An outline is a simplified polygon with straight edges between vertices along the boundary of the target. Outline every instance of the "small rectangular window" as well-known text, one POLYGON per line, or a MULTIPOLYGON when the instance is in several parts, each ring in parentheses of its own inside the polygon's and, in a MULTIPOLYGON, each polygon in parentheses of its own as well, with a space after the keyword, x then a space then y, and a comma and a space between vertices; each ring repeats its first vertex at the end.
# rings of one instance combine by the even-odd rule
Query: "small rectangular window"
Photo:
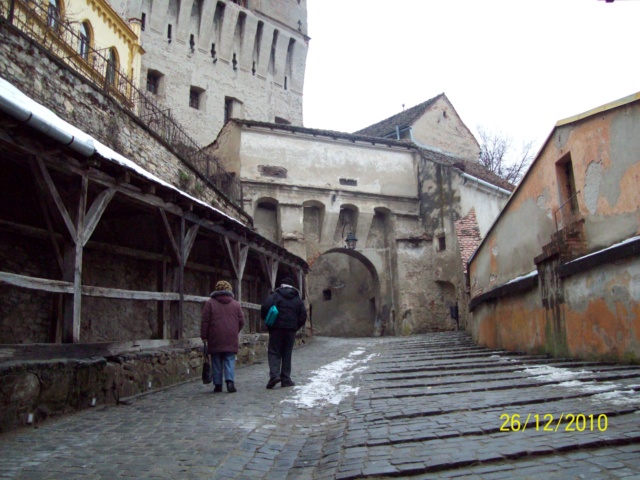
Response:
POLYGON ((243 103, 239 100, 235 98, 231 97, 225 97, 224 110, 224 121, 225 125, 231 118, 243 118, 243 103))
POLYGON ((229 98, 225 98, 224 113, 224 123, 225 123, 231 118, 233 111, 233 99, 229 98))
POLYGON ((141 15, 141 30, 144 31, 145 31, 146 25, 146 14, 143 12, 141 15))
POLYGON ((443 234, 442 236, 438 237, 438 250, 441 251, 445 251, 446 249, 446 238, 443 234))
POLYGON ((148 71, 147 76, 147 83, 146 87, 147 91, 155 95, 159 94, 160 90, 160 84, 162 75, 155 71, 148 71))
POLYGON ((168 42, 171 43, 172 37, 172 25, 170 24, 168 24, 167 35, 168 42))
POLYGON ((200 108, 200 101, 201 91, 198 90, 194 88, 191 88, 190 93, 189 101, 189 105, 191 108, 198 109, 200 108))
POLYGON ((327 289, 323 290, 323 300, 326 301, 330 301, 332 297, 332 293, 330 289, 327 289))
POLYGON ((357 186, 357 181, 356 179, 340 178, 339 181, 340 184, 343 185, 353 186, 357 186))

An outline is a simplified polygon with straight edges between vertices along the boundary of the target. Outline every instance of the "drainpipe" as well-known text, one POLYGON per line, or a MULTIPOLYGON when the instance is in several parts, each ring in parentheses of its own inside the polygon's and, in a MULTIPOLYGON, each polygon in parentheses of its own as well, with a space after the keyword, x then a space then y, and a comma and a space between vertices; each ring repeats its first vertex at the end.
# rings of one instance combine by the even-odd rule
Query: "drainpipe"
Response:
POLYGON ((19 121, 24 123, 77 152, 87 157, 92 156, 96 150, 92 140, 85 140, 77 138, 64 130, 59 126, 51 123, 37 114, 30 111, 9 97, 5 96, 0 89, 0 110, 10 115, 19 121))
POLYGON ((508 190, 504 189, 473 176, 470 175, 463 172, 460 172, 461 176, 464 178, 490 189, 495 190, 495 191, 505 195, 509 196, 512 194, 508 190))

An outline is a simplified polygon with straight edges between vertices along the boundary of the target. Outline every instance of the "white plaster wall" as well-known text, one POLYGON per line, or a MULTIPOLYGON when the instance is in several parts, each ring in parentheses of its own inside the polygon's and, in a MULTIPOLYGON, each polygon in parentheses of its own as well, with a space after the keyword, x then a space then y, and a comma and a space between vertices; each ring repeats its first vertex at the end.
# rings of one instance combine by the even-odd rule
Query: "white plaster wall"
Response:
POLYGON ((556 221, 559 228, 564 227, 561 207, 566 201, 560 194, 562 180, 556 164, 570 154, 576 188, 579 213, 583 217, 586 240, 586 253, 601 249, 640 233, 640 194, 636 184, 640 174, 640 102, 636 101, 621 108, 613 108, 555 128, 525 177, 513 195, 498 221, 476 253, 471 267, 472 283, 476 282, 478 292, 485 291, 536 269, 534 258, 543 253, 543 247, 551 242, 551 237, 556 231, 556 221))
POLYGON ((412 153, 408 150, 354 143, 346 141, 338 141, 303 135, 245 128, 242 135, 242 144, 240 153, 242 166, 241 176, 243 180, 254 180, 307 187, 338 189, 342 191, 406 197, 417 197, 417 181, 416 168, 412 153), (287 169, 288 174, 286 179, 266 177, 261 175, 258 169, 259 165, 281 166, 287 169), (355 179, 358 186, 340 185, 340 178, 355 179))
POLYGON ((276 22, 257 11, 242 8, 229 1, 226 5, 221 32, 214 31, 215 0, 204 0, 199 26, 191 19, 192 0, 182 0, 179 19, 167 13, 168 0, 155 0, 151 7, 136 0, 129 0, 128 15, 139 18, 144 11, 146 15, 146 28, 142 35, 142 43, 146 53, 142 59, 141 90, 146 91, 147 70, 155 70, 164 75, 160 93, 154 96, 159 103, 169 109, 190 136, 202 145, 207 145, 215 140, 224 120, 225 97, 236 99, 240 104, 243 118, 274 123, 276 117, 284 118, 294 125, 302 125, 302 97, 308 40, 296 27, 276 22), (253 52, 258 20, 264 23, 260 55, 255 74, 252 72, 253 52), (288 79, 288 89, 284 88, 287 47, 291 38, 295 41, 291 79, 288 79), (274 76, 267 74, 272 39, 275 28, 279 32, 274 76), (241 48, 234 44, 234 33, 239 13, 246 14, 245 30, 241 48), (189 92, 192 85, 204 90, 199 111, 189 106, 189 92), (211 54, 211 44, 216 43, 217 60, 214 64, 211 54), (195 39, 195 48, 192 53, 188 42, 192 33, 195 39), (172 24, 172 41, 168 42, 166 28, 172 24), (238 63, 236 71, 231 63, 235 52, 238 63))
POLYGON ((300 32, 307 33, 307 16, 306 5, 308 0, 295 1, 293 0, 249 0, 249 4, 250 8, 293 28, 297 30, 300 21, 300 32))
POLYGON ((484 237, 506 203, 509 197, 506 195, 481 186, 468 179, 458 176, 460 196, 461 217, 467 215, 471 208, 475 208, 476 218, 481 236, 484 237))

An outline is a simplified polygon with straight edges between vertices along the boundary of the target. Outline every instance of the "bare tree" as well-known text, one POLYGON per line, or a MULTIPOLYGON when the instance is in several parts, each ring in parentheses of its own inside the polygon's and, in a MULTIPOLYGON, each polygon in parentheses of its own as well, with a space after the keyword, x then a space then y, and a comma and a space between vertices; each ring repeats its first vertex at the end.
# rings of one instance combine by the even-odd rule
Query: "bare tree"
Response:
POLYGON ((523 143, 521 148, 518 152, 514 147, 512 138, 500 132, 491 132, 482 127, 478 126, 477 128, 480 138, 480 162, 486 168, 509 182, 515 185, 520 181, 533 159, 534 155, 532 151, 534 143, 533 141, 523 143))

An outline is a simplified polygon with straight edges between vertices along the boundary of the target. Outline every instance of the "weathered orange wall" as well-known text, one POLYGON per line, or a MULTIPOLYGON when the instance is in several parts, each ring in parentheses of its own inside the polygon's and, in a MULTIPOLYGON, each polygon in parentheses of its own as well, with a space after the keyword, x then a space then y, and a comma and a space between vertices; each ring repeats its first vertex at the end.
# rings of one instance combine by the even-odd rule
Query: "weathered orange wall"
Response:
POLYGON ((545 311, 540 305, 539 295, 537 289, 517 296, 500 298, 498 302, 494 301, 485 303, 477 308, 473 313, 473 322, 477 328, 472 334, 478 344, 492 348, 513 351, 547 353, 545 346, 547 339, 545 311))
POLYGON ((640 288, 640 259, 627 259, 566 278, 564 284, 565 302, 561 307, 561 317, 557 328, 550 313, 542 305, 539 287, 525 293, 502 298, 479 305, 473 313, 471 332, 474 338, 479 344, 492 348, 578 358, 616 361, 626 363, 640 363, 640 300, 637 295, 640 288))
MULTIPOLYGON (((547 140, 533 164, 471 260, 469 271, 472 299, 538 269, 535 261, 556 231, 556 212, 566 200, 561 197, 557 164, 570 154, 579 211, 584 223, 584 250, 575 254, 593 253, 640 234, 640 95, 634 95, 574 118, 559 122, 547 140)), ((543 306, 541 285, 527 292, 491 300, 476 306, 467 327, 478 342, 491 347, 585 358, 611 359, 626 362, 640 362, 640 259, 633 259, 593 266, 587 271, 554 280, 549 284, 561 302, 555 312, 543 306)), ((557 218, 559 229, 565 225, 559 212, 557 218)))

